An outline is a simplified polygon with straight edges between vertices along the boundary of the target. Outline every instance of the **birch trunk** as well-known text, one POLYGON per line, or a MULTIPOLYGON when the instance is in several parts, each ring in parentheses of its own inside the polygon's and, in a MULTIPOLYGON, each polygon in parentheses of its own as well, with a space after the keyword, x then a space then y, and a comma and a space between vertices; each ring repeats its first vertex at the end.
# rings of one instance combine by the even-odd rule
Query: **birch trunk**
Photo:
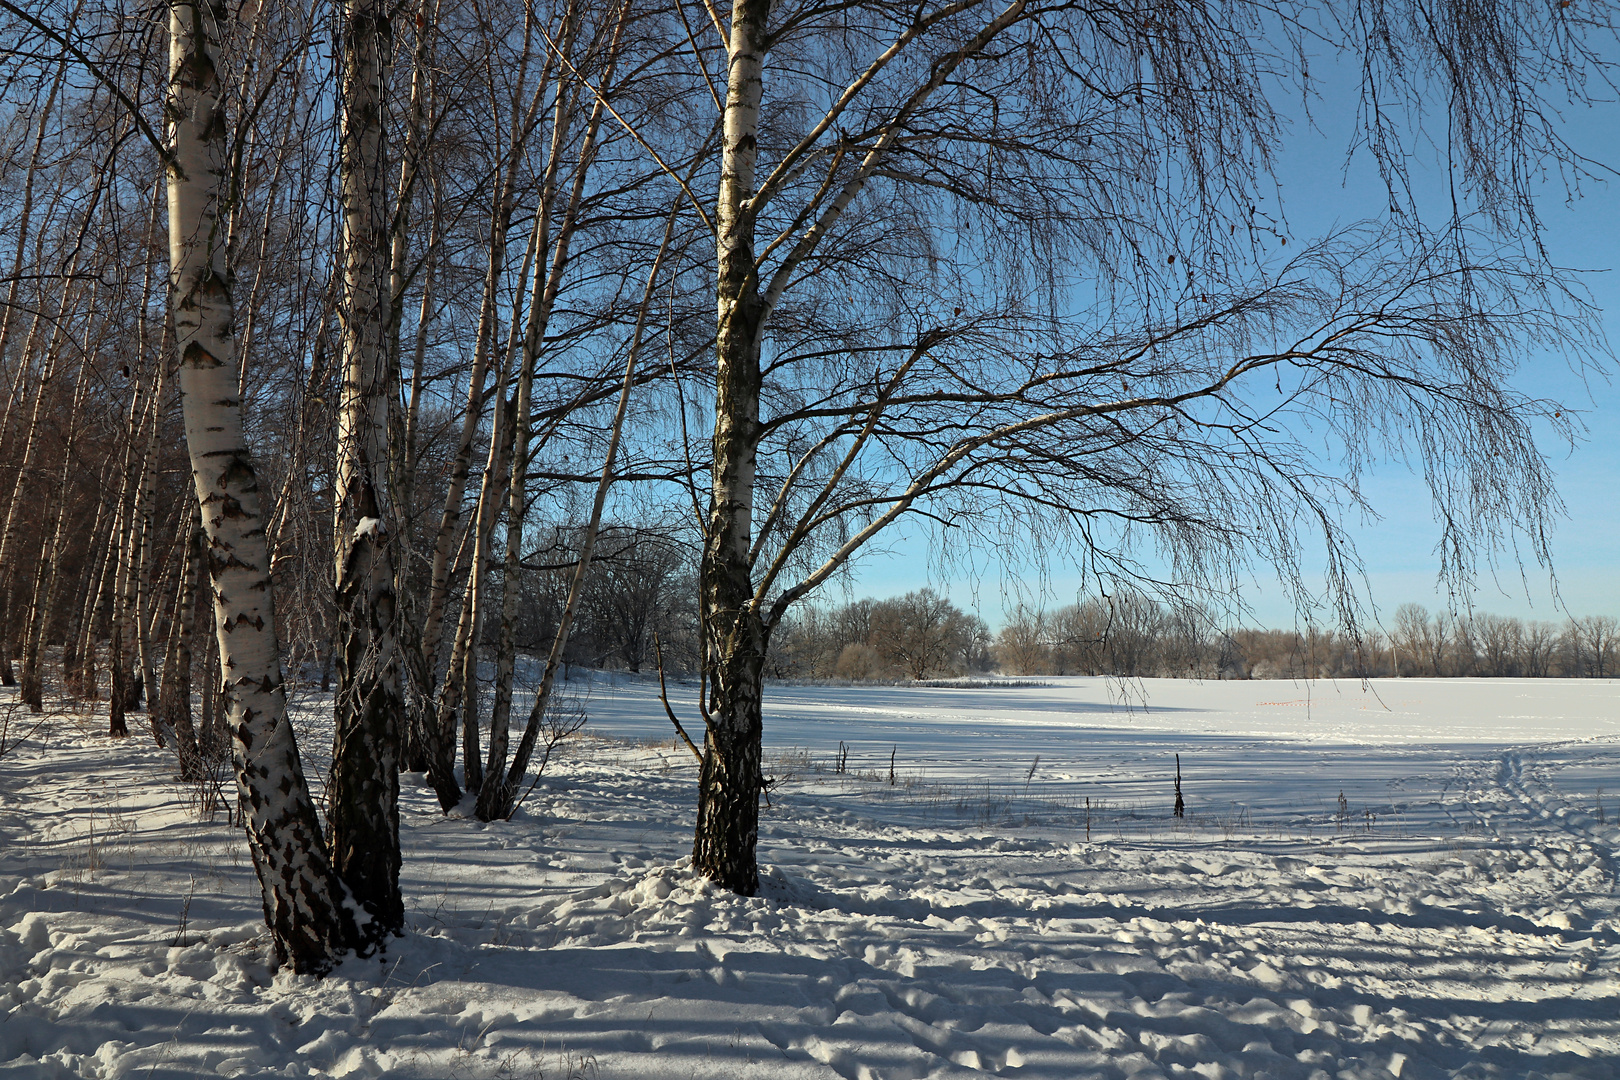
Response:
MULTIPOLYGON (((83 650, 83 636, 88 609, 99 586, 101 561, 94 558, 94 552, 105 549, 103 534, 106 524, 107 501, 98 497, 94 516, 87 535, 89 541, 87 556, 91 560, 85 568, 88 572, 74 593, 68 621, 64 633, 62 660, 62 674, 64 690, 77 696, 85 696, 86 659, 83 650)), ((104 461, 97 487, 98 491, 105 490, 109 479, 110 463, 104 461)))
POLYGON ((168 388, 169 321, 165 319, 155 363, 156 378, 137 504, 140 522, 139 574, 136 580, 133 609, 140 685, 146 699, 146 707, 152 723, 157 723, 154 707, 158 690, 155 674, 155 658, 152 645, 159 613, 154 598, 158 591, 158 563, 154 556, 159 473, 157 443, 163 420, 163 404, 168 388))
POLYGON ((346 8, 343 45, 341 179, 344 227, 345 279, 340 314, 343 381, 337 445, 335 547, 338 681, 328 815, 334 867, 370 918, 364 929, 373 945, 402 930, 403 904, 399 889, 398 754, 403 713, 391 538, 396 522, 387 498, 389 378, 390 244, 383 115, 393 32, 385 4, 377 0, 350 0, 346 8))
MULTIPOLYGON (((188 543, 184 507, 177 507, 172 519, 173 537, 167 549, 160 555, 154 553, 153 574, 151 581, 151 604, 144 630, 148 640, 153 642, 171 635, 175 612, 173 601, 181 586, 188 543)), ((155 709, 160 689, 157 672, 147 672, 148 709, 155 709)), ((152 663, 156 666, 158 654, 155 648, 151 654, 152 663)), ((156 536, 157 520, 154 515, 154 536, 156 536)))
MULTIPOLYGON (((511 799, 506 774, 513 681, 515 673, 515 622, 527 489, 526 473, 532 406, 532 386, 542 336, 550 274, 543 276, 536 258, 528 322, 520 360, 510 455, 507 521, 503 567, 503 586, 495 664, 495 683, 491 711, 489 755, 476 802, 476 815, 483 821, 510 816, 511 799)), ((542 184, 531 248, 540 253, 545 252, 556 171, 556 157, 554 151, 542 184)), ((562 93, 554 119, 553 152, 559 141, 562 117, 562 93)))
MULTIPOLYGON (((36 123, 31 153, 24 183, 20 212, 12 227, 16 230, 16 244, 4 306, 0 308, 0 366, 2 370, 17 318, 24 308, 19 302, 19 290, 26 275, 27 247, 32 221, 36 180, 41 167, 43 145, 67 65, 59 64, 36 123)), ((11 517, 18 511, 15 489, 4 529, 0 534, 0 685, 14 685, 15 677, 11 663, 9 632, 10 623, 10 559, 6 550, 12 527, 11 517)), ((25 386, 30 351, 26 346, 20 353, 4 412, 0 419, 0 452, 5 449, 6 438, 10 431, 12 411, 25 386)), ((37 312, 30 330, 30 339, 38 332, 39 316, 37 312)), ((20 487, 24 474, 19 470, 16 486, 20 487)))
POLYGON ((34 713, 43 712, 43 682, 42 659, 49 623, 59 598, 63 576, 58 569, 66 547, 68 514, 67 499, 75 466, 79 459, 77 436, 87 391, 92 381, 81 363, 68 416, 68 436, 59 468, 55 496, 44 500, 46 524, 42 530, 42 543, 32 598, 32 606, 24 645, 20 696, 34 713))
MULTIPOLYGON (((503 607, 501 667, 497 672, 497 702, 492 717, 490 768, 477 802, 477 816, 484 821, 509 818, 515 810, 520 785, 528 766, 569 637, 572 620, 584 591, 607 497, 614 480, 614 468, 630 400, 641 342, 659 273, 673 234, 676 212, 672 211, 658 255, 650 272, 632 336, 615 415, 609 431, 609 442, 575 569, 538 690, 510 769, 504 769, 507 737, 505 711, 510 702, 512 620, 515 614, 515 583, 518 560, 515 554, 521 539, 521 482, 526 462, 524 456, 514 451, 514 480, 511 509, 517 525, 509 525, 507 556, 507 593, 503 607), (502 683, 505 679, 504 708, 502 683)), ((530 396, 528 379, 520 380, 518 414, 526 420, 530 396)))
POLYGON ((99 646, 99 624, 102 598, 106 592, 109 577, 114 569, 119 507, 114 504, 104 534, 97 532, 102 554, 97 561, 97 568, 85 598, 79 622, 82 631, 77 650, 78 655, 75 667, 75 681, 77 693, 86 700, 95 701, 99 695, 97 657, 99 646))
POLYGON ((133 508, 127 487, 122 492, 117 512, 115 532, 117 542, 112 553, 111 579, 112 589, 108 611, 109 723, 109 733, 117 738, 129 735, 126 716, 129 707, 131 673, 126 658, 128 643, 126 613, 124 607, 129 570, 128 545, 133 508))
MULTIPOLYGON (((144 687, 135 677, 139 630, 138 599, 142 534, 141 500, 152 452, 156 414, 153 406, 161 391, 161 381, 167 365, 165 356, 153 357, 148 345, 150 323, 145 298, 151 295, 155 267, 149 261, 141 288, 135 373, 126 423, 123 471, 120 480, 120 505, 109 658, 111 668, 110 727, 115 734, 127 733, 125 713, 138 708, 144 687)), ((159 217, 158 192, 154 189, 147 226, 149 240, 154 237, 159 217)))
POLYGON ((513 444, 512 419, 502 400, 509 370, 503 364, 495 388, 498 405, 472 529, 473 549, 464 602, 439 711, 439 738, 441 747, 452 744, 459 709, 465 788, 477 792, 483 784, 479 726, 480 708, 477 674, 481 629, 489 606, 488 581, 491 542, 506 477, 506 466, 513 444))
MULTIPOLYGON (((418 429, 425 374, 427 337, 432 319, 438 208, 436 204, 429 239, 413 358, 412 378, 404 421, 402 457, 398 485, 394 493, 401 521, 414 521, 417 495, 418 429)), ((401 743, 401 768, 414 772, 428 772, 434 740, 426 728, 433 718, 418 703, 431 700, 433 679, 419 642, 408 636, 402 642, 403 679, 409 691, 403 722, 405 726, 401 743)), ((396 595, 403 601, 397 623, 402 635, 412 635, 419 624, 409 606, 412 596, 410 566, 414 550, 408 528, 400 529, 400 557, 396 562, 396 595)))
POLYGON ((463 508, 474 446, 486 396, 484 387, 492 348, 489 343, 495 332, 494 323, 497 317, 495 300, 503 259, 499 252, 504 249, 505 221, 509 220, 510 212, 497 205, 496 222, 492 225, 490 265, 487 270, 481 314, 461 431, 451 467, 444 509, 435 538, 428 599, 421 637, 424 661, 429 672, 436 672, 451 578, 451 557, 457 544, 464 512, 463 508))
POLYGON ((197 524, 195 506, 188 503, 182 514, 182 567, 164 665, 160 694, 155 712, 164 726, 173 733, 181 779, 191 780, 200 775, 202 751, 192 719, 191 704, 194 624, 203 547, 201 530, 197 524))
MULTIPOLYGON (((149 617, 155 572, 153 556, 153 510, 156 499, 156 439, 161 420, 160 404, 165 388, 167 366, 160 352, 154 363, 155 386, 152 393, 134 507, 135 522, 131 537, 131 579, 126 597, 127 631, 132 637, 132 660, 136 672, 129 709, 147 708, 149 720, 154 720, 148 707, 154 687, 153 665, 149 628, 149 617)), ((166 333, 160 341, 160 347, 167 344, 166 333)))
POLYGON ((716 393, 712 494, 701 565, 701 602, 704 613, 705 656, 711 699, 700 779, 693 862, 698 871, 741 895, 754 895, 759 887, 756 859, 762 730, 762 675, 769 633, 755 602, 751 577, 752 511, 759 423, 761 333, 764 309, 755 268, 753 194, 769 0, 744 0, 733 8, 717 222, 717 292, 716 393))
MULTIPOLYGON (((476 802, 476 816, 485 821, 511 816, 513 783, 507 777, 511 701, 515 671, 515 623, 523 528, 527 503, 527 469, 531 437, 533 379, 551 309, 567 260, 572 226, 577 217, 580 192, 594 144, 595 125, 587 132, 563 229, 547 270, 542 274, 543 258, 550 247, 550 225, 554 212, 561 153, 576 99, 569 92, 572 84, 559 81, 553 106, 550 147, 536 202, 535 221, 530 243, 534 268, 527 322, 520 356, 511 447, 502 597, 495 661, 495 682, 491 710, 489 754, 476 802)), ((561 36, 563 54, 572 49, 578 27, 571 6, 561 36)), ((599 121, 601 107, 598 103, 592 118, 599 121)))
MULTIPOLYGON (((148 394, 142 388, 131 402, 131 420, 128 431, 128 463, 121 503, 117 574, 115 578, 111 666, 113 688, 111 722, 116 731, 123 733, 126 726, 125 714, 140 710, 144 688, 140 677, 139 654, 140 614, 138 610, 139 582, 143 574, 143 528, 141 499, 152 443, 146 434, 156 418, 150 414, 157 394, 148 394)), ((135 378, 145 388, 144 371, 137 371, 135 378)), ((164 365, 160 362, 155 365, 159 373, 164 365)))
MULTIPOLYGON (((420 635, 414 635, 421 653, 412 665, 431 682, 435 679, 453 568, 451 557, 459 539, 467 539, 461 527, 467 480, 470 473, 473 448, 482 411, 490 350, 488 343, 496 316, 494 297, 499 278, 500 248, 505 245, 500 228, 492 228, 492 247, 461 433, 452 463, 444 508, 434 542, 427 606, 420 635)), ((459 670, 453 657, 433 710, 419 721, 427 752, 429 778, 443 809, 447 811, 459 803, 462 791, 454 774, 455 745, 453 736, 460 694, 459 670)), ((496 206, 496 220, 503 219, 502 207, 496 206)))
MULTIPOLYGON (((57 355, 47 351, 36 386, 23 446, 23 451, 14 482, 3 529, 0 533, 0 685, 13 686, 16 682, 12 661, 19 639, 15 586, 19 576, 17 568, 24 543, 22 531, 26 518, 23 506, 33 504, 29 498, 29 480, 37 468, 42 433, 57 355)), ((36 311, 19 362, 19 367, 27 367, 35 350, 45 313, 36 311)))
MULTIPOLYGON (((489 257, 467 401, 456 452, 452 462, 444 509, 435 539, 427 608, 420 637, 421 655, 415 666, 430 674, 435 672, 455 566, 452 557, 458 546, 458 533, 463 546, 469 538, 462 526, 466 488, 485 397, 484 388, 499 322, 497 295, 505 262, 506 241, 514 209, 522 142, 531 129, 548 81, 549 64, 541 76, 541 91, 534 93, 526 110, 515 107, 523 99, 530 57, 527 38, 533 26, 526 22, 523 60, 516 81, 508 167, 497 189, 489 232, 489 257)), ((448 810, 458 803, 462 793, 453 772, 455 753, 454 735, 468 684, 464 676, 471 623, 474 586, 470 580, 466 593, 469 599, 458 622, 450 660, 432 716, 423 725, 428 748, 429 776, 443 809, 448 810)), ((510 344, 504 353, 495 389, 497 426, 511 357, 510 344)), ((475 759, 466 764, 468 777, 477 776, 483 761, 475 759)), ((471 561, 475 576, 481 564, 476 557, 471 561)))
POLYGON ((188 446, 201 521, 207 537, 207 559, 221 666, 230 685, 228 721, 244 821, 276 957, 300 973, 322 973, 359 940, 353 910, 329 861, 317 813, 306 784, 287 712, 271 593, 270 569, 256 474, 245 440, 237 388, 238 365, 221 211, 227 188, 226 120, 212 37, 228 15, 222 0, 173 0, 170 6, 170 60, 167 107, 171 156, 167 163, 170 242, 170 294, 188 446))
MULTIPOLYGON (((412 53, 411 87, 404 150, 394 202, 395 208, 390 233, 390 266, 389 281, 390 309, 387 328, 390 363, 396 370, 400 364, 400 340, 403 304, 407 283, 411 207, 421 167, 429 98, 432 90, 432 40, 437 27, 439 0, 422 0, 418 11, 415 46, 412 53)), ((424 320, 431 286, 425 284, 423 290, 424 320)), ((435 221, 428 244, 430 254, 437 230, 435 221)), ((407 457, 404 464, 407 471, 414 463, 407 457)))
MULTIPOLYGON (((432 44, 438 21, 439 0, 422 0, 417 12, 406 135, 394 205, 390 257, 388 357, 391 372, 397 377, 402 365, 401 340, 402 315, 409 278, 407 271, 412 203, 422 168, 422 152, 433 82, 432 44)), ((401 769, 424 773, 428 768, 431 739, 427 737, 425 710, 416 703, 432 700, 432 679, 422 661, 420 643, 413 638, 419 622, 411 608, 414 545, 409 527, 401 527, 395 534, 395 592, 399 605, 395 620, 401 637, 401 689, 406 692, 398 762, 401 769)), ((432 319, 435 264, 441 203, 435 198, 429 222, 410 389, 404 416, 390 430, 398 433, 390 448, 390 493, 400 522, 415 521, 417 486, 417 434, 425 368, 427 336, 432 319)))
POLYGON ((533 362, 526 349, 517 392, 515 431, 519 434, 512 441, 501 607, 495 662, 495 683, 491 711, 489 755, 475 809, 480 820, 488 821, 509 816, 511 801, 506 773, 512 693, 515 670, 515 627, 519 569, 526 504, 527 433, 530 421, 533 372, 533 362))

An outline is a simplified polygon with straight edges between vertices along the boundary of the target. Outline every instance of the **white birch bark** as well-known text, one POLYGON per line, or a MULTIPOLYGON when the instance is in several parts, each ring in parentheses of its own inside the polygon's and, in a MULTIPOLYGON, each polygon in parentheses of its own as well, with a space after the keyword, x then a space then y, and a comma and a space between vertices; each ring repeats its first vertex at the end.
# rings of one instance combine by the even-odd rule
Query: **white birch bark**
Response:
MULTIPOLYGON (((518 589, 517 585, 526 502, 526 473, 532 406, 532 386, 548 306, 545 299, 552 274, 541 274, 542 263, 536 258, 530 296, 530 306, 519 365, 514 424, 516 435, 511 441, 506 536, 503 569, 503 588, 495 666, 495 683, 491 711, 489 755, 475 808, 478 818, 487 821, 510 814, 505 772, 509 746, 510 711, 515 670, 515 646, 514 627, 518 589)), ((544 254, 547 249, 558 162, 558 149, 566 128, 565 94, 560 86, 553 115, 552 144, 537 203, 531 250, 544 254)))
MULTIPOLYGON (((439 705, 440 745, 450 744, 458 715, 461 727, 464 780, 468 790, 475 791, 482 787, 483 779, 479 734, 480 709, 477 670, 481 629, 489 606, 488 581, 491 542, 501 500, 513 441, 511 417, 504 401, 511 364, 501 364, 493 391, 496 402, 490 444, 471 530, 472 553, 462 612, 439 705)), ((507 361, 512 357, 510 348, 505 353, 507 361)))
MULTIPOLYGON (((83 640, 86 622, 89 617, 88 604, 99 588, 101 569, 105 559, 95 558, 95 552, 105 550, 104 532, 108 521, 108 500, 97 498, 95 513, 87 534, 88 548, 87 576, 74 582, 68 621, 65 628, 62 658, 62 679, 65 692, 82 697, 89 696, 85 685, 87 673, 94 677, 93 656, 87 657, 83 640)), ((97 491, 105 490, 111 475, 111 461, 104 459, 97 484, 97 491)))
MULTIPOLYGON (((439 0, 420 0, 416 18, 405 144, 395 196, 390 252, 388 350, 389 371, 397 380, 402 362, 401 333, 405 293, 411 276, 407 271, 412 207, 422 168, 427 120, 433 92, 433 43, 437 27, 439 0)), ((417 621, 411 607, 414 546, 410 528, 402 526, 393 536, 397 628, 401 638, 401 687, 405 708, 401 718, 400 765, 410 771, 426 771, 429 757, 422 703, 430 700, 433 684, 414 636, 417 621)), ((390 452, 390 493, 399 522, 415 521, 418 453, 417 442, 428 330, 432 321, 435 259, 439 233, 440 202, 434 198, 421 271, 423 275, 410 389, 404 415, 390 425, 391 433, 397 429, 397 443, 390 452)))
POLYGON ((322 973, 356 940, 355 916, 331 867, 288 720, 271 593, 270 571, 257 478, 244 436, 237 382, 238 364, 221 214, 227 189, 226 118, 214 52, 214 35, 227 14, 222 0, 171 0, 168 102, 170 157, 168 163, 170 293, 188 447, 202 524, 207 537, 207 562, 223 676, 230 688, 228 722, 250 849, 261 886, 264 911, 278 959, 300 972, 322 973))
POLYGON ((132 376, 135 385, 126 422, 124 468, 120 490, 115 573, 113 583, 109 661, 111 681, 109 719, 111 731, 117 735, 128 734, 126 713, 138 710, 141 688, 136 679, 135 658, 137 634, 135 609, 141 549, 140 493, 149 450, 146 433, 155 396, 148 392, 148 370, 160 372, 162 364, 145 365, 143 317, 143 346, 137 353, 140 358, 132 376))
MULTIPOLYGON (((126 712, 137 706, 138 688, 134 683, 130 652, 136 639, 133 612, 139 548, 139 495, 152 447, 151 440, 141 436, 148 429, 150 405, 157 398, 152 384, 161 378, 168 358, 153 356, 148 344, 150 321, 146 300, 152 293, 155 276, 155 261, 147 262, 140 290, 137 342, 129 405, 125 415, 123 457, 119 481, 119 510, 115 522, 116 541, 109 648, 110 684, 109 725, 113 735, 127 734, 126 712)), ((153 189, 146 229, 149 244, 155 240, 166 183, 161 177, 153 189)))
POLYGON ((716 210, 718 272, 717 287, 716 396, 711 505, 707 524, 701 574, 706 660, 715 710, 707 726, 693 854, 696 869, 742 895, 753 895, 759 886, 756 860, 762 719, 761 683, 767 632, 753 599, 750 559, 755 458, 759 438, 760 340, 764 311, 754 259, 754 192, 766 32, 771 0, 744 0, 734 6, 728 50, 730 68, 724 120, 719 199, 716 210))

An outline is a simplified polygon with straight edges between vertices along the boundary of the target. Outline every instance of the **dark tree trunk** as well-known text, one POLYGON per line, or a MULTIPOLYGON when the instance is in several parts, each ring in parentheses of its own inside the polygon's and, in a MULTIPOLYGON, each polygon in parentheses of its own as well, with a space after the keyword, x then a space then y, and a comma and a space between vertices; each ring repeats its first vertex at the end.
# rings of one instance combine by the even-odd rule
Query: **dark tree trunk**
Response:
POLYGON ((464 694, 467 688, 463 677, 465 670, 465 655, 463 647, 470 632, 471 605, 470 598, 464 601, 458 624, 450 663, 428 732, 430 765, 429 778, 444 811, 449 811, 460 802, 463 792, 453 770, 457 754, 457 736, 461 721, 464 694))
POLYGON ((224 713, 220 708, 220 676, 217 658, 217 644, 212 624, 211 604, 207 614, 207 631, 205 638, 205 651, 202 663, 202 690, 200 696, 201 730, 199 737, 199 746, 205 758, 212 760, 219 756, 226 743, 219 724, 219 717, 224 713))
POLYGON ((79 660, 78 669, 78 686, 81 697, 88 701, 94 701, 99 698, 98 641, 90 636, 79 660))
POLYGON ((330 847, 334 869, 369 917, 361 931, 372 948, 403 929, 403 904, 399 888, 398 755, 403 714, 391 532, 395 525, 384 481, 388 461, 387 414, 396 383, 386 342, 390 303, 390 223, 383 115, 393 46, 389 7, 380 0, 347 0, 341 37, 340 184, 343 221, 344 276, 340 314, 343 383, 338 436, 335 527, 337 684, 332 769, 327 791, 330 847))
MULTIPOLYGON (((430 749, 433 744, 427 726, 432 720, 431 709, 424 709, 417 705, 407 706, 401 721, 403 726, 400 757, 400 767, 405 771, 427 774, 431 765, 430 749)), ((397 623, 401 637, 401 675, 412 690, 408 700, 415 702, 426 700, 431 690, 431 678, 425 668, 420 643, 414 640, 414 622, 409 615, 402 613, 397 623)), ((405 595, 396 592, 396 598, 405 595)))
POLYGON ((428 728, 428 781, 434 789, 442 810, 449 811, 458 805, 462 797, 462 791, 454 771, 457 745, 455 735, 460 710, 452 707, 429 721, 437 726, 428 728))
POLYGON ((402 930, 404 917, 398 881, 401 861, 398 832, 398 744, 402 710, 393 635, 393 572, 379 544, 356 544, 343 570, 347 589, 337 595, 341 646, 337 655, 338 685, 332 771, 328 786, 330 838, 334 867, 372 920, 364 930, 374 945, 402 930))
MULTIPOLYGON (((158 714, 168 729, 173 732, 182 779, 196 779, 201 773, 201 749, 193 723, 191 708, 193 649, 197 584, 202 556, 201 530, 193 522, 182 557, 184 561, 169 644, 165 657, 158 714)), ((187 521, 194 520, 188 511, 187 521)))
POLYGON ((756 895, 759 883, 756 853, 761 783, 762 719, 762 682, 766 637, 757 617, 746 615, 738 620, 739 633, 729 654, 713 664, 714 708, 704 746, 693 854, 694 867, 717 883, 742 895, 756 895))
POLYGON ((35 579, 33 600, 24 634, 19 697, 35 715, 43 712, 43 685, 42 656, 46 624, 49 619, 49 602, 56 576, 47 550, 42 554, 35 579))
POLYGON ((38 714, 43 711, 43 683, 39 651, 34 642, 30 640, 22 659, 22 672, 19 697, 33 713, 38 714))
POLYGON ((115 617, 112 621, 111 637, 109 645, 109 666, 111 673, 111 683, 109 699, 109 734, 115 737, 127 737, 129 733, 126 718, 126 706, 129 694, 127 683, 128 672, 122 658, 123 654, 122 629, 119 620, 115 617))
POLYGON ((81 681, 78 642, 77 637, 70 623, 63 645, 61 664, 62 670, 63 688, 65 692, 77 695, 81 693, 81 681))

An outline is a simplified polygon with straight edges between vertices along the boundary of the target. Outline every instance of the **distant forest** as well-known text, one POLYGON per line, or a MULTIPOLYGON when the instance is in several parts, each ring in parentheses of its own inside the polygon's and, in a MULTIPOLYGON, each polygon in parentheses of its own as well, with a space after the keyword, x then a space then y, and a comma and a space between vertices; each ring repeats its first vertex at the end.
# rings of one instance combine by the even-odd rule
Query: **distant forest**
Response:
POLYGON ((1619 620, 1609 615, 1557 621, 1530 621, 1484 613, 1433 613, 1416 604, 1400 605, 1386 629, 1362 628, 1359 635, 1318 628, 1298 630, 1223 629, 1209 612, 1195 607, 1175 609, 1136 593, 1094 598, 1053 610, 1019 608, 998 633, 929 588, 888 600, 861 600, 837 607, 806 609, 773 640, 769 671, 778 678, 881 681, 998 671, 1011 675, 1100 675, 1207 678, 1471 677, 1604 678, 1616 675, 1619 620))

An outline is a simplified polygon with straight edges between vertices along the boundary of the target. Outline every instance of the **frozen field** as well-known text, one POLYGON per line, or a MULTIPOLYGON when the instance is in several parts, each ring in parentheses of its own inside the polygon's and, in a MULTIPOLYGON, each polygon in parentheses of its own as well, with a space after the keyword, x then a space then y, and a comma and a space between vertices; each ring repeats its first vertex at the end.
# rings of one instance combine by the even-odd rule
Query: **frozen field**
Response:
MULTIPOLYGON (((696 766, 671 745, 654 684, 597 682, 587 698, 591 737, 574 742, 510 824, 441 817, 428 791, 407 775, 403 824, 409 933, 381 960, 353 961, 320 983, 269 972, 251 868, 235 831, 201 820, 151 740, 99 738, 103 720, 62 721, 0 763, 0 1077, 350 1076, 687 1078, 710 1077, 1375 1078, 1620 1075, 1620 933, 1613 852, 1620 839, 1620 682, 1414 680, 1330 683, 1055 680, 1015 687, 771 687, 767 701, 767 772, 779 778, 761 822, 762 898, 716 893, 685 871, 696 766), (1171 817, 1178 752, 1188 817, 1171 817)), ((320 770, 320 700, 300 712, 311 773, 320 770)), ((692 687, 671 687, 678 712, 693 727, 692 687)))

